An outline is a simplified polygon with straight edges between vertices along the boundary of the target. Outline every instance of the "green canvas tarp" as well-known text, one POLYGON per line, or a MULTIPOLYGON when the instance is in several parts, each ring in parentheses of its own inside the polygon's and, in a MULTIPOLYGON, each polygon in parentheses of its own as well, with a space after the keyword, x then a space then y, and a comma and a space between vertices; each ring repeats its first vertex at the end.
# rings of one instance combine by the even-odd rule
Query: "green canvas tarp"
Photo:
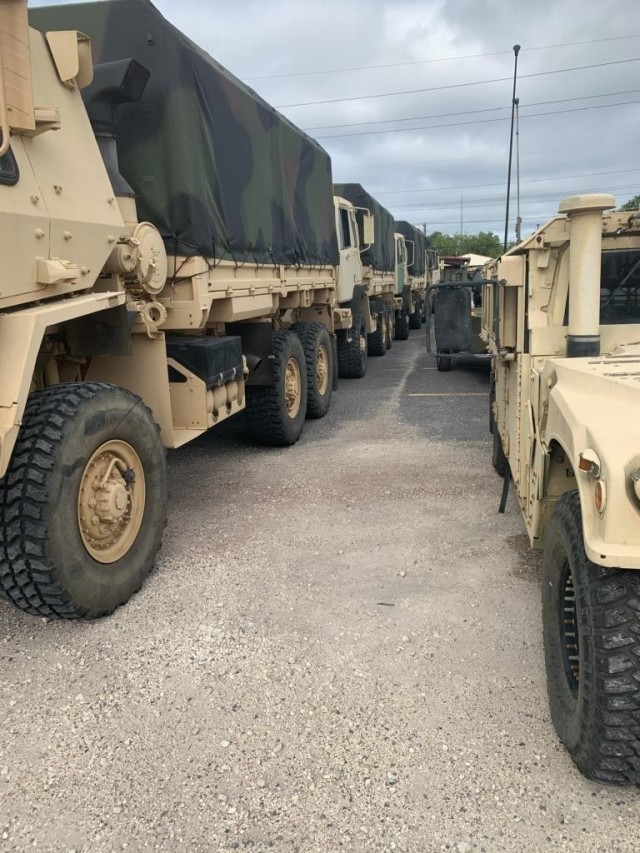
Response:
POLYGON ((118 112, 117 141, 120 170, 137 195, 139 217, 157 225, 171 255, 199 255, 236 261, 293 265, 337 264, 339 258, 336 240, 330 159, 327 152, 162 17, 149 0, 104 0, 96 2, 49 6, 29 10, 31 25, 42 31, 74 29, 91 37, 94 64, 133 58, 150 71, 151 76, 141 101, 121 106, 118 112))
MULTIPOLYGON (((381 271, 395 271, 394 219, 391 213, 372 197, 360 184, 354 183, 334 184, 334 193, 350 202, 355 206, 368 209, 374 216, 374 233, 375 241, 362 255, 363 263, 381 271)), ((361 228, 362 217, 357 215, 358 222, 361 228)), ((361 229, 360 236, 360 244, 364 243, 361 229)))
MULTIPOLYGON (((395 221, 395 231, 405 236, 405 240, 412 241, 414 245, 413 250, 414 261, 409 271, 410 275, 414 277, 424 277, 426 269, 426 263, 425 256, 429 243, 428 239, 424 233, 420 230, 406 221, 395 221)), ((411 249, 408 254, 410 259, 412 255, 411 249)))

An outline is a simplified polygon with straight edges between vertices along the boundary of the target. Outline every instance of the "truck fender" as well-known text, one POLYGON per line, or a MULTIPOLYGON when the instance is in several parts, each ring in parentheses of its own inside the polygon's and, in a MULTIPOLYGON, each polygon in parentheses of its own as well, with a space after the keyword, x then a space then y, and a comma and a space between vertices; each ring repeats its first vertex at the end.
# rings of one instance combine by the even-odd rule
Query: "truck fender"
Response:
POLYGON ((107 292, 88 294, 46 304, 32 305, 26 309, 0 314, 0 478, 6 473, 21 423, 30 389, 38 355, 47 328, 102 311, 124 305, 125 293, 107 292))

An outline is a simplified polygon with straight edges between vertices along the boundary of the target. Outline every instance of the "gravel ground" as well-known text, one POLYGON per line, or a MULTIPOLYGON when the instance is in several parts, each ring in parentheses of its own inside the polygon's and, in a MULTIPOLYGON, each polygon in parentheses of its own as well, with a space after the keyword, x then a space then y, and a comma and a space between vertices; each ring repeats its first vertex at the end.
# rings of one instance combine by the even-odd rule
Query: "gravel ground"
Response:
POLYGON ((162 850, 177 851, 456 851, 636 851, 640 832, 638 793, 590 784, 577 773, 555 736, 548 715, 541 648, 538 557, 530 552, 518 509, 512 499, 505 516, 497 516, 501 484, 491 468, 487 423, 487 374, 471 365, 440 375, 424 350, 423 336, 415 332, 382 359, 370 360, 366 379, 343 382, 326 419, 308 423, 300 444, 285 451, 253 448, 240 424, 222 428, 170 457, 170 520, 156 570, 141 592, 111 618, 91 623, 61 623, 28 617, 0 603, 0 849, 68 851, 162 850))

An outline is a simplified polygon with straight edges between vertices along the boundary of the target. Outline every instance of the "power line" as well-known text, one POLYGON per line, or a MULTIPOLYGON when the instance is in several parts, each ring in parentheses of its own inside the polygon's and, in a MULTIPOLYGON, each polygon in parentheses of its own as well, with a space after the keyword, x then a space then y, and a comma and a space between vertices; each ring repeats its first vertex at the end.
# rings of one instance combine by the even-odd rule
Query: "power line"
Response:
MULTIPOLYGON (((396 210, 424 209, 442 211, 459 209, 459 199, 453 200, 449 199, 441 201, 416 202, 398 207, 394 204, 388 205, 396 210)), ((472 198, 468 200, 465 195, 464 207, 487 207, 504 206, 504 195, 494 195, 490 196, 472 198)), ((523 196, 522 201, 529 205, 550 199, 563 198, 567 194, 576 191, 572 189, 567 188, 548 192, 523 196)), ((627 185, 619 185, 611 186, 607 185, 607 190, 614 190, 618 192, 633 192, 634 188, 627 185)))
MULTIPOLYGON (((510 76, 481 81, 476 81, 425 88, 384 93, 376 93, 367 95, 328 99, 280 105, 275 108, 280 109, 362 100, 382 98, 395 96, 469 87, 503 82, 511 80, 510 76)), ((520 79, 537 77, 623 64, 638 62, 640 58, 636 57, 622 60, 618 60, 560 69, 532 73, 525 75, 521 75, 520 79)))
MULTIPOLYGON (((499 111, 509 110, 511 106, 499 106, 499 107, 460 111, 442 114, 425 115, 391 119, 380 119, 371 121, 317 126, 302 128, 307 133, 318 130, 392 123, 423 120, 499 111)), ((638 93, 640 89, 634 89, 584 96, 577 96, 568 98, 530 103, 522 106, 530 107, 579 101, 604 97, 612 97, 638 93)))
MULTIPOLYGON (((428 130, 469 125, 494 123, 508 121, 509 117, 502 117, 467 121, 406 128, 392 128, 373 131, 360 131, 342 134, 319 135, 315 138, 318 140, 349 138, 356 136, 398 133, 407 133, 420 130, 428 130)), ((520 116, 521 119, 554 115, 564 115, 575 112, 639 104, 639 101, 627 101, 613 104, 594 105, 570 109, 525 114, 520 116)))
MULTIPOLYGON (((417 202, 405 204, 390 204, 388 208, 397 211, 426 210, 427 211, 437 209, 457 209, 460 204, 456 202, 452 203, 447 207, 445 201, 427 201, 425 202, 417 202), (442 208, 437 207, 442 204, 442 208)), ((566 189, 564 190, 558 190, 551 193, 545 193, 534 196, 528 196, 525 200, 527 204, 537 203, 546 199, 561 199, 568 193, 575 192, 575 190, 566 189)), ((610 191, 629 193, 636 193, 638 184, 626 185, 608 185, 606 189, 610 191)), ((504 202, 503 197, 491 196, 486 201, 472 206, 498 206, 504 202)), ((467 203, 470 205, 474 202, 480 202, 480 199, 472 199, 467 203)))
MULTIPOLYGON (((412 66, 477 58, 512 54, 508 51, 497 51, 424 60, 420 60, 397 63, 390 63, 334 69, 317 70, 242 77, 247 80, 259 80, 317 75, 342 73, 354 71, 381 69, 412 66)), ((604 38, 586 41, 582 41, 524 48, 528 51, 544 50, 562 47, 579 46, 639 37, 640 34, 631 34, 604 38)))
MULTIPOLYGON (((479 161, 491 159, 504 159, 505 155, 502 151, 501 153, 490 155, 478 155, 450 158, 435 158, 427 160, 403 162, 366 163, 358 164, 358 168, 384 168, 392 166, 418 166, 431 165, 441 163, 451 163, 473 161, 479 161)), ((604 148, 615 148, 619 150, 632 149, 635 151, 637 146, 632 145, 622 146, 618 143, 605 143, 601 144, 588 146, 571 146, 564 148, 559 148, 555 147, 546 149, 538 149, 528 152, 529 155, 545 154, 566 152, 600 150, 604 148)))
MULTIPOLYGON (((386 194, 405 193, 435 192, 439 191, 464 189, 483 188, 495 186, 502 186, 504 182, 496 182, 498 183, 478 184, 468 184, 445 187, 438 187, 414 189, 402 190, 372 190, 371 192, 375 197, 386 194)), ((547 178, 541 178, 522 180, 521 183, 535 183, 551 181, 581 179, 581 178, 633 172, 640 172, 640 167, 637 168, 584 173, 572 175, 558 175, 547 178)))

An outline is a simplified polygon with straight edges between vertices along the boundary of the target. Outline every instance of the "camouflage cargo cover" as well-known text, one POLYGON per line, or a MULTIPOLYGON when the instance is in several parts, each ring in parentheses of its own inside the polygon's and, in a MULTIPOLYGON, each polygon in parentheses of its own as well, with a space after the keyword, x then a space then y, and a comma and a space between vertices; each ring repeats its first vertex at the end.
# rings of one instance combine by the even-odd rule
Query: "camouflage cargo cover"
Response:
POLYGON ((159 227, 170 255, 203 255, 217 259, 295 265, 337 264, 339 259, 335 229, 330 156, 322 148, 169 23, 148 0, 105 0, 98 2, 50 6, 30 10, 31 25, 43 31, 73 29, 86 33, 92 41, 94 63, 134 58, 152 73, 141 102, 121 106, 118 121, 118 149, 121 172, 138 195, 138 215, 159 227))

